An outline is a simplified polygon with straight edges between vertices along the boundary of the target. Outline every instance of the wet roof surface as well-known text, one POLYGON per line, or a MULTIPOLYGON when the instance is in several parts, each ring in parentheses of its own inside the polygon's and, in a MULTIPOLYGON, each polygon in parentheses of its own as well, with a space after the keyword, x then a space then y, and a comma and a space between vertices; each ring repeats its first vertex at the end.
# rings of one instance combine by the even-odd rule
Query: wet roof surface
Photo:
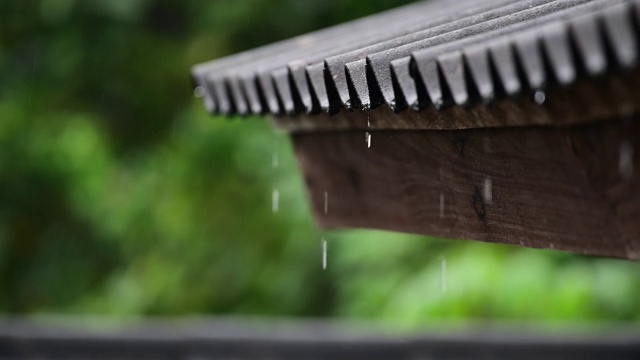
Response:
POLYGON ((435 0, 424 1, 195 66, 191 69, 194 83, 209 112, 229 115, 270 114, 279 115, 334 113, 344 109, 369 109, 387 105, 395 111, 420 111, 428 107, 464 106, 475 103, 489 103, 497 98, 541 90, 550 85, 567 86, 581 77, 597 77, 611 70, 626 70, 636 66, 638 59, 638 25, 640 17, 640 0, 435 0))

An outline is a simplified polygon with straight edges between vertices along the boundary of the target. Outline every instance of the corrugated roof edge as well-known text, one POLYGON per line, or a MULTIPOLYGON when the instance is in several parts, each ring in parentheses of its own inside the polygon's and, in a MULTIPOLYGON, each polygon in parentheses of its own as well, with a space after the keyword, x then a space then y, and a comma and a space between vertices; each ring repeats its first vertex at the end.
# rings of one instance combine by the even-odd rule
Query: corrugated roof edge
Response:
MULTIPOLYGON (((517 25, 526 21, 516 22, 513 31, 507 26, 472 37, 464 37, 445 44, 413 51, 409 57, 392 59, 388 62, 391 78, 383 85, 371 80, 371 63, 367 64, 366 75, 366 81, 355 81, 352 76, 358 69, 346 64, 345 69, 353 94, 380 93, 379 86, 392 87, 393 99, 384 101, 396 111, 409 107, 418 111, 434 104, 438 108, 449 105, 463 106, 476 101, 486 103, 493 101, 497 97, 506 97, 526 91, 537 91, 552 83, 564 86, 574 83, 581 76, 599 76, 613 69, 632 69, 638 64, 638 25, 640 18, 640 0, 597 0, 584 3, 576 0, 577 5, 570 10, 553 12, 548 21, 538 21, 531 26, 517 25)), ((326 97, 336 89, 331 76, 325 76, 328 68, 324 67, 324 90, 313 82, 320 76, 307 72, 307 82, 289 72, 278 72, 279 84, 273 78, 261 79, 261 84, 270 83, 274 91, 253 94, 250 101, 239 109, 231 103, 224 107, 212 104, 211 95, 233 92, 236 98, 246 96, 246 88, 215 83, 210 87, 194 81, 194 86, 200 86, 196 93, 204 96, 207 109, 211 112, 222 112, 228 114, 257 112, 278 115, 339 110, 326 97), (288 91, 286 109, 282 109, 283 90, 288 91), (297 90, 301 83, 308 88, 306 92, 297 90), (261 106, 255 104, 260 100, 261 106)), ((352 98, 349 106, 374 107, 380 105, 365 98, 352 98)), ((320 70, 319 66, 314 66, 315 71, 320 70)), ((199 75, 193 72, 194 79, 199 75)), ((291 64, 295 59, 288 59, 291 64)))

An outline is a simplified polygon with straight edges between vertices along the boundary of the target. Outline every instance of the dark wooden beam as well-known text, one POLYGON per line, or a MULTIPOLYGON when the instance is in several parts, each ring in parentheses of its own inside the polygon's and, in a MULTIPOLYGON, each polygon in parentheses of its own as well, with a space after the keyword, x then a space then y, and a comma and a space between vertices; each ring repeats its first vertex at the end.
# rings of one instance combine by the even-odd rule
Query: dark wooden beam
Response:
POLYGON ((584 125, 565 127, 531 127, 438 131, 373 131, 371 149, 366 146, 364 131, 297 133, 292 134, 296 152, 303 170, 317 221, 323 228, 368 228, 517 245, 535 248, 550 248, 585 254, 640 260, 640 156, 634 156, 634 149, 640 149, 640 126, 636 118, 628 118, 584 125), (329 207, 325 214, 325 191, 328 195, 329 207))

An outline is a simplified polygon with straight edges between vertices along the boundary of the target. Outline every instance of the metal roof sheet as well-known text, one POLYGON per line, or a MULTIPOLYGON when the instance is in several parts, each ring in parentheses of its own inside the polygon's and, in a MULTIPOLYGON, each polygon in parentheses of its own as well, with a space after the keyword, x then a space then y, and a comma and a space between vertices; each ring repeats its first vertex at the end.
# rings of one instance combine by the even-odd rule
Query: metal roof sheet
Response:
POLYGON ((271 113, 275 115, 336 112, 342 109, 370 109, 386 104, 396 112, 408 108, 418 111, 426 107, 463 106, 475 102, 489 103, 499 96, 511 96, 527 91, 534 93, 550 84, 564 86, 574 83, 580 76, 599 76, 611 69, 628 69, 636 66, 638 59, 638 23, 640 19, 640 0, 436 0, 417 3, 196 66, 191 70, 195 86, 200 87, 206 107, 210 112, 231 115, 271 113))

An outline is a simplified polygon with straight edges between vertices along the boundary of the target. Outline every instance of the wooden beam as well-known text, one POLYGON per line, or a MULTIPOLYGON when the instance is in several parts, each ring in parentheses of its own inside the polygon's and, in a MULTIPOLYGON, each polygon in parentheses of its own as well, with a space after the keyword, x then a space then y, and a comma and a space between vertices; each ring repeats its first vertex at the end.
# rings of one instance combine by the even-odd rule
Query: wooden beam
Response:
POLYGON ((304 174, 317 222, 324 228, 368 228, 517 245, 535 248, 550 248, 585 254, 640 260, 640 157, 633 149, 640 149, 640 125, 635 118, 570 127, 534 127, 436 131, 373 131, 371 149, 366 144, 364 131, 297 133, 292 134, 296 152, 304 174), (325 214, 325 191, 328 195, 329 206, 325 214))

